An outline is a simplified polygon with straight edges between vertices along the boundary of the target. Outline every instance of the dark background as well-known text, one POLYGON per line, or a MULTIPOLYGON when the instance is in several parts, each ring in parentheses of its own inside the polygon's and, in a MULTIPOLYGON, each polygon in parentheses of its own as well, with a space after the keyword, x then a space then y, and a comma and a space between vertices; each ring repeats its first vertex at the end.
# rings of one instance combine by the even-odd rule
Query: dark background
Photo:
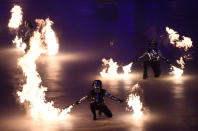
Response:
MULTIPOLYGON (((142 54, 147 47, 149 41, 156 39, 162 52, 173 64, 184 52, 170 45, 167 38, 160 38, 160 35, 166 35, 165 28, 167 26, 175 30, 182 36, 186 36, 192 38, 193 44, 193 48, 189 50, 193 57, 191 61, 186 62, 184 81, 179 84, 173 80, 169 80, 167 75, 168 65, 162 64, 163 73, 162 78, 156 79, 152 77, 145 81, 142 81, 142 70, 141 63, 135 64, 133 68, 139 73, 136 81, 140 81, 144 91, 144 104, 149 107, 151 113, 159 114, 163 117, 155 122, 151 121, 146 124, 143 130, 188 130, 196 130, 198 121, 197 90, 197 68, 198 64, 197 59, 197 54, 198 33, 197 29, 198 20, 197 16, 198 8, 198 4, 197 0, 120 0, 114 3, 102 3, 96 0, 19 0, 15 1, 7 0, 0 0, 0 81, 1 85, 0 90, 0 130, 10 130, 14 129, 9 123, 20 125, 19 117, 25 114, 25 110, 16 100, 15 94, 23 78, 22 73, 16 66, 17 59, 19 55, 13 50, 12 40, 14 39, 14 35, 7 27, 10 16, 10 11, 14 4, 20 5, 23 10, 23 18, 33 22, 36 18, 40 18, 44 19, 49 17, 54 23, 53 27, 59 39, 60 47, 60 54, 66 54, 77 55, 77 59, 69 61, 60 59, 49 60, 38 62, 37 66, 44 85, 48 87, 47 100, 54 100, 57 107, 65 107, 86 94, 90 87, 92 80, 98 75, 101 70, 102 58, 112 58, 120 64, 123 65, 130 63, 133 58, 142 54), (110 41, 114 41, 114 46, 110 47, 110 41), (16 120, 12 117, 17 116, 16 120), (61 68, 56 67, 61 65, 61 68)), ((71 112, 73 116, 80 116, 74 126, 84 127, 88 122, 88 127, 93 126, 97 129, 99 125, 104 126, 101 122, 97 126, 90 124, 91 114, 87 107, 87 104, 82 104, 71 112)), ((132 88, 133 82, 125 84, 114 81, 104 81, 105 88, 109 90, 118 97, 125 98, 129 89, 124 88, 130 85, 132 88), (111 85, 115 85, 116 89, 111 85)), ((123 113, 122 108, 116 103, 108 102, 115 115, 115 119, 103 122, 111 125, 116 120, 120 122, 119 117, 123 113)), ((116 130, 127 130, 128 126, 121 126, 116 130)), ((109 130, 107 127, 100 130, 109 130)), ((22 128, 24 131, 30 127, 22 128)))
POLYGON ((10 17, 10 10, 15 2, 16 3, 23 7, 24 18, 33 22, 37 18, 42 18, 44 19, 49 17, 55 23, 53 27, 57 33, 60 42, 61 50, 70 48, 77 50, 95 50, 97 49, 103 52, 113 52, 108 54, 111 56, 114 52, 120 56, 119 60, 126 62, 133 56, 138 56, 146 49, 147 43, 153 39, 157 40, 161 47, 162 53, 173 61, 180 56, 181 51, 177 50, 170 46, 166 38, 159 38, 160 35, 166 34, 165 27, 167 26, 178 32, 181 36, 183 35, 192 38, 193 44, 192 54, 194 59, 193 64, 197 64, 196 60, 197 56, 196 54, 197 46, 196 47, 197 39, 197 27, 198 19, 196 14, 198 10, 197 8, 198 2, 195 0, 185 1, 187 0, 163 0, 159 1, 155 0, 121 0, 116 3, 111 4, 105 3, 101 4, 99 0, 74 0, 60 0, 56 1, 52 0, 20 0, 14 1, 0 0, 0 40, 2 46, 10 46, 11 40, 14 36, 11 35, 7 27, 8 21, 10 17), (115 45, 112 49, 108 48, 110 41, 114 41, 115 45))

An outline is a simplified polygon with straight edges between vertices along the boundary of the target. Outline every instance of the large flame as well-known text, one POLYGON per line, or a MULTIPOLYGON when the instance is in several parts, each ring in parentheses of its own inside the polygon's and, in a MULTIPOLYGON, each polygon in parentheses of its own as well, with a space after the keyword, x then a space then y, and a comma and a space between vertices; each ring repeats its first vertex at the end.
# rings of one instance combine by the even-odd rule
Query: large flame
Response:
POLYGON ((124 73, 118 73, 118 70, 119 66, 116 61, 115 63, 111 57, 109 60, 106 60, 104 57, 102 60, 104 68, 100 73, 101 76, 105 78, 111 78, 109 79, 114 78, 125 78, 129 77, 129 73, 131 72, 132 63, 129 64, 125 66, 122 66, 123 72, 124 73))
POLYGON ((23 15, 22 10, 22 8, 18 5, 16 5, 11 9, 10 13, 11 11, 12 15, 9 21, 8 26, 10 28, 14 29, 18 29, 21 24, 22 24, 22 20, 23 16, 22 13, 23 15))
POLYGON ((177 32, 172 29, 168 27, 166 27, 166 30, 169 36, 170 42, 173 46, 174 45, 179 48, 184 48, 185 52, 186 51, 190 48, 193 47, 191 38, 183 36, 181 37, 184 39, 180 40, 179 39, 180 35, 177 33, 179 32, 177 32))
MULTIPOLYGON (((39 57, 41 54, 45 54, 46 53, 51 54, 52 51, 54 55, 56 52, 57 54, 58 48, 49 49, 49 47, 58 47, 56 41, 48 42, 49 37, 55 37, 55 33, 51 29, 49 23, 53 23, 48 19, 44 20, 40 19, 37 19, 36 22, 38 24, 37 28, 33 33, 33 35, 30 40, 30 48, 28 52, 22 57, 19 59, 18 64, 21 68, 26 78, 26 82, 25 83, 22 87, 22 91, 18 91, 17 93, 20 99, 21 104, 22 103, 28 103, 30 114, 31 117, 37 120, 48 120, 52 121, 57 120, 64 119, 67 117, 67 113, 71 110, 72 106, 69 107, 63 110, 54 107, 54 105, 53 101, 49 102, 46 101, 45 97, 45 93, 47 90, 47 88, 42 86, 42 81, 38 72, 37 73, 36 61, 39 57)), ((56 38, 51 38, 52 40, 56 40, 56 38)))
POLYGON ((133 86, 131 90, 131 94, 128 96, 127 101, 128 107, 126 109, 130 111, 133 111, 133 116, 134 118, 138 118, 142 117, 143 114, 142 109, 143 111, 143 107, 140 97, 140 93, 139 95, 140 88, 139 84, 137 84, 133 86))

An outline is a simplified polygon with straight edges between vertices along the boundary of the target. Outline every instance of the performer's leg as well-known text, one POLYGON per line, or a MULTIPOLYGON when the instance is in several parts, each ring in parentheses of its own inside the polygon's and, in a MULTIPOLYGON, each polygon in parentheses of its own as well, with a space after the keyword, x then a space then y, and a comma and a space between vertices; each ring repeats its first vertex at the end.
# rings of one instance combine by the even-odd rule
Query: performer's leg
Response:
POLYGON ((111 116, 112 118, 112 113, 106 105, 102 105, 101 110, 106 116, 110 118, 111 116))
POLYGON ((90 105, 90 109, 93 114, 93 120, 96 120, 96 104, 95 103, 91 103, 90 105))
POLYGON ((148 77, 147 72, 148 61, 144 61, 144 68, 143 79, 146 79, 148 77))
POLYGON ((153 68, 154 75, 155 77, 159 77, 161 73, 160 64, 160 62, 158 61, 154 62, 151 64, 152 70, 153 68))

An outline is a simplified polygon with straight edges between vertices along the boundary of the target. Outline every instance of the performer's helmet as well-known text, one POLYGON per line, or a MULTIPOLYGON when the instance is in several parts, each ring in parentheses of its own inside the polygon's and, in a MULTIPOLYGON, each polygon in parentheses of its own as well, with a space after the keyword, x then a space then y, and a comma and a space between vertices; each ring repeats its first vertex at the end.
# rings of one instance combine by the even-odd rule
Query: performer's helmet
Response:
POLYGON ((157 41, 153 40, 149 43, 149 49, 157 49, 157 45, 158 45, 157 41))
POLYGON ((101 90, 102 86, 102 81, 100 80, 94 80, 92 84, 92 87, 95 88, 100 88, 101 90))

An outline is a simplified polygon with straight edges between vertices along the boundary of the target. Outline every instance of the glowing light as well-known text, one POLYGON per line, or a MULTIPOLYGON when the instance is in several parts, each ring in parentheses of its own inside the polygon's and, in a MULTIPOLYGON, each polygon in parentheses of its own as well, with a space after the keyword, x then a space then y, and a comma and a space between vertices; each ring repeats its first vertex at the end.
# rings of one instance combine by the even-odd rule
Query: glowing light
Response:
POLYGON ((58 52, 59 48, 58 39, 56 36, 56 35, 51 26, 52 26, 53 22, 53 20, 52 22, 49 18, 45 20, 45 21, 41 19, 37 19, 36 22, 39 23, 39 24, 44 26, 42 32, 44 35, 44 37, 45 41, 44 41, 47 45, 47 53, 50 55, 54 55, 58 52))
POLYGON ((12 15, 9 21, 8 26, 10 28, 14 29, 18 29, 19 27, 22 23, 22 19, 23 15, 22 17, 23 12, 22 14, 22 8, 20 6, 16 5, 11 9, 10 13, 11 11, 12 15))
POLYGON ((127 65, 122 67, 124 72, 124 74, 122 75, 127 76, 131 71, 132 63, 131 63, 127 65))
POLYGON ((129 73, 131 72, 132 63, 129 64, 125 66, 122 66, 123 73, 118 73, 118 68, 120 67, 117 63, 116 61, 115 63, 111 57, 109 60, 107 60, 103 58, 102 60, 104 69, 100 72, 100 75, 105 78, 111 78, 109 79, 113 78, 113 79, 117 78, 121 79, 129 77, 129 73))
POLYGON ((24 51, 25 50, 27 45, 24 43, 23 42, 21 37, 20 39, 17 35, 13 41, 12 41, 14 45, 15 43, 16 48, 22 51, 24 51))
POLYGON ((190 48, 193 47, 191 38, 183 36, 181 37, 184 39, 180 40, 179 39, 180 35, 175 31, 172 29, 168 27, 166 27, 166 30, 169 36, 170 42, 173 46, 174 45, 179 48, 184 48, 185 52, 186 51, 190 48))
MULTIPOLYGON (((183 36, 182 37, 183 39, 181 40, 179 39, 180 35, 175 31, 172 29, 168 27, 166 27, 166 30, 169 36, 170 42, 171 44, 176 46, 178 48, 183 48, 185 52, 187 52, 189 48, 193 47, 192 41, 191 38, 183 36)), ((188 57, 192 56, 189 54, 187 55, 181 56, 179 60, 176 60, 176 62, 180 65, 181 69, 178 68, 174 66, 171 66, 172 72, 169 74, 175 75, 176 79, 177 78, 181 77, 183 73, 183 69, 185 68, 185 64, 184 59, 191 59, 188 57)))
MULTIPOLYGON (((21 68, 26 78, 25 84, 22 86, 22 90, 17 92, 18 97, 19 95, 20 102, 28 105, 29 112, 31 117, 37 120, 47 120, 52 121, 65 119, 72 108, 74 106, 71 106, 63 110, 54 107, 54 103, 53 101, 49 102, 46 101, 45 97, 45 93, 47 90, 47 88, 42 86, 42 81, 38 72, 37 73, 36 61, 39 57, 42 54, 49 53, 48 47, 52 45, 46 45, 45 41, 47 29, 49 29, 45 27, 48 26, 47 22, 51 20, 48 19, 44 20, 39 19, 41 20, 36 20, 37 24, 38 24, 37 29, 33 32, 33 36, 30 39, 30 48, 28 52, 22 57, 19 59, 18 64, 21 68)), ((56 43, 51 43, 51 42, 47 44, 58 44, 56 43)), ((53 49, 57 50, 56 48, 53 49)))
POLYGON ((171 66, 172 72, 170 72, 170 74, 175 76, 176 78, 180 78, 182 76, 183 72, 183 70, 178 68, 174 66, 171 66))
POLYGON ((133 116, 134 118, 138 118, 142 117, 143 113, 142 111, 143 109, 142 101, 141 103, 140 97, 138 93, 140 91, 140 87, 139 84, 137 84, 133 86, 131 90, 131 94, 128 96, 127 101, 128 107, 126 109, 129 111, 133 111, 133 116))
POLYGON ((172 29, 168 27, 166 27, 166 30, 169 36, 170 42, 170 43, 174 45, 176 41, 180 40, 179 39, 179 34, 177 32, 172 29))
POLYGON ((177 41, 176 47, 180 48, 184 48, 185 52, 186 51, 193 46, 192 43, 192 42, 191 38, 183 36, 183 40, 181 41, 177 41))
POLYGON ((177 62, 181 67, 181 69, 184 69, 185 67, 185 63, 183 59, 183 57, 180 57, 179 61, 178 59, 177 62))

